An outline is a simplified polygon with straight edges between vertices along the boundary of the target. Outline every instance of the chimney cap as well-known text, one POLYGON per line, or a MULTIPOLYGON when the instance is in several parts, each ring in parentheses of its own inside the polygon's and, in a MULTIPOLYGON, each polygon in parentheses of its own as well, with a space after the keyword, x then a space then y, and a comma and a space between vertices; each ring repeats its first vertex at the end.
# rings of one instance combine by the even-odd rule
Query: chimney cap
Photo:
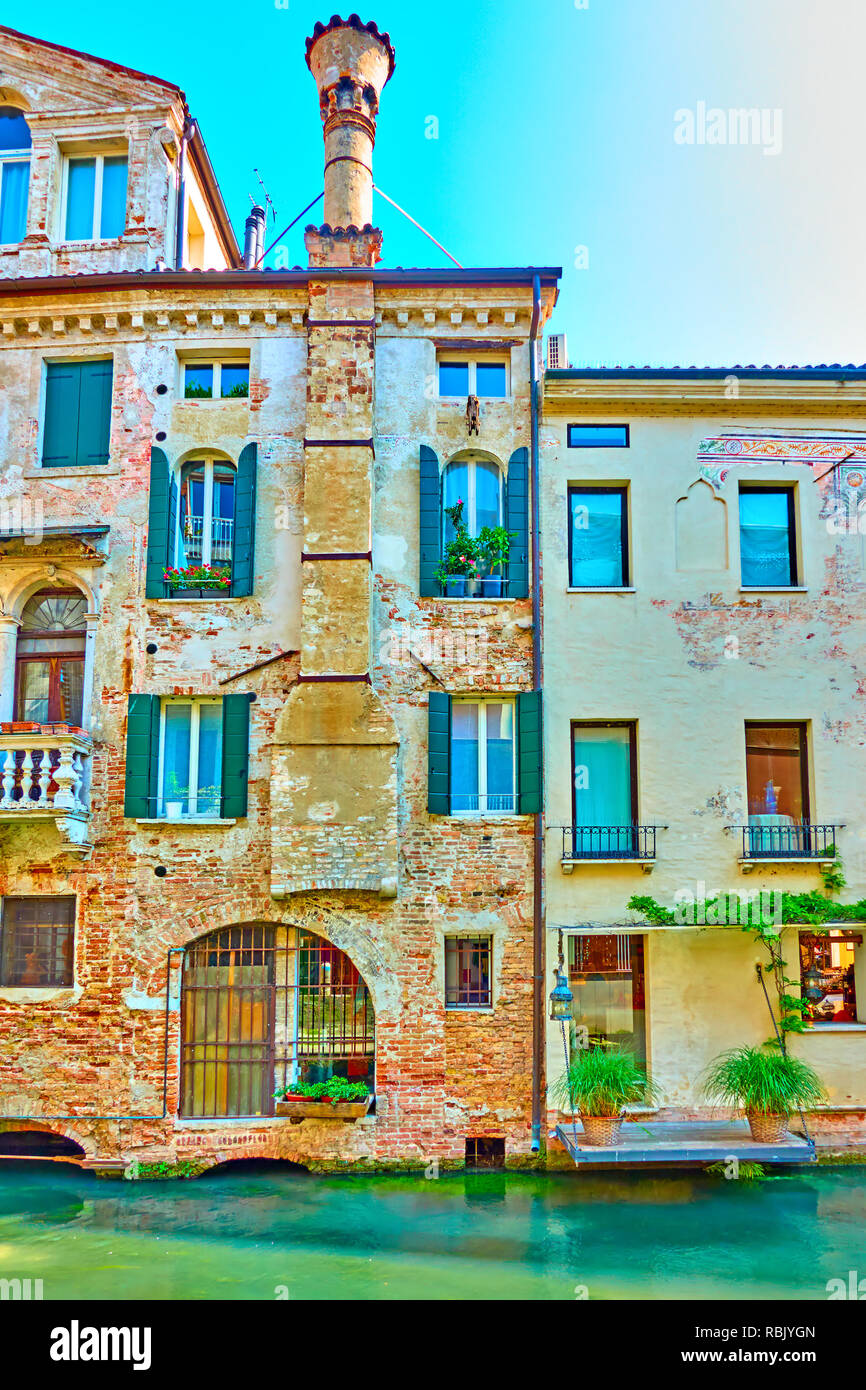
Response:
POLYGON ((345 21, 338 15, 334 15, 327 23, 317 22, 311 35, 306 41, 306 59, 308 67, 310 66, 310 56, 315 43, 324 35, 338 28, 352 28, 362 33, 367 32, 382 45, 389 57, 389 79, 393 74, 396 62, 395 51, 388 33, 381 33, 374 22, 363 23, 357 14, 353 13, 345 21))

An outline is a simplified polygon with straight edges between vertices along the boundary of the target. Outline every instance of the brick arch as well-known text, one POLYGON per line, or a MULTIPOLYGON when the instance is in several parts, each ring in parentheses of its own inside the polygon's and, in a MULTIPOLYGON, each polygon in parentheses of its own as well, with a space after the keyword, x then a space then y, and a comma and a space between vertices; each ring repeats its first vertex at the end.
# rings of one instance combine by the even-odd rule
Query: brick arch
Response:
POLYGON ((97 1156, 97 1143, 91 1136, 87 1135, 65 1122, 11 1119, 6 1120, 0 1117, 0 1132, 5 1133, 17 1132, 22 1133, 26 1132, 49 1133, 65 1138, 79 1146, 83 1151, 83 1157, 93 1158, 97 1156))
MULTIPOLYGON (((377 1020, 397 1016, 400 1006, 400 994, 397 982, 398 958, 363 925, 363 916, 356 911, 344 912, 339 905, 325 902, 281 902, 250 895, 227 903, 220 902, 179 916, 147 935, 148 960, 142 962, 145 992, 154 996, 164 993, 167 950, 183 947, 212 932, 257 922, 269 924, 302 927, 315 933, 345 953, 359 971, 369 990, 377 1020)), ((175 971, 173 989, 178 984, 175 971)))

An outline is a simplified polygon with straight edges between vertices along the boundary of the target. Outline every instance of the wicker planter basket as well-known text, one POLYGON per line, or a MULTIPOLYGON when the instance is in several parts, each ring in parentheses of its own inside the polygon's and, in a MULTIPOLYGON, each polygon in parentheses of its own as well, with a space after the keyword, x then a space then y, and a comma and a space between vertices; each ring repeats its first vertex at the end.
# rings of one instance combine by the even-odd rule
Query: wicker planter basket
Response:
POLYGON ((789 1118, 787 1114, 780 1115, 761 1112, 749 1111, 747 1115, 753 1141, 760 1143, 781 1143, 788 1135, 789 1118))
POLYGON ((621 1141, 621 1130, 624 1116, 590 1116, 581 1114, 580 1118, 583 1126, 583 1144, 594 1147, 610 1147, 618 1145, 621 1141))

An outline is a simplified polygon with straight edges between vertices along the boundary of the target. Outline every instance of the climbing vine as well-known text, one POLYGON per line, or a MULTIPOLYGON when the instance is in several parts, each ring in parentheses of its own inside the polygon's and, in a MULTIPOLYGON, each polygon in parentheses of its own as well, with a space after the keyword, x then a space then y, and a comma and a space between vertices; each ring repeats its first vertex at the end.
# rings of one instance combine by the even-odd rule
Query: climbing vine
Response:
MULTIPOLYGON (((786 1051, 787 1035, 805 1032, 808 1001, 799 994, 791 993, 790 986, 799 986, 799 979, 787 976, 787 963, 783 955, 781 928, 785 925, 810 926, 817 935, 829 931, 829 925, 849 921, 866 922, 866 898, 851 904, 840 904, 829 896, 847 886, 842 861, 837 858, 831 863, 820 866, 825 892, 780 893, 780 911, 773 922, 764 922, 761 910, 748 912, 746 921, 734 919, 743 931, 750 932, 767 953, 768 962, 758 969, 772 979, 777 998, 778 1034, 767 1041, 786 1051)), ((627 908, 638 913, 649 923, 659 926, 692 925, 720 925, 728 921, 726 917, 719 918, 719 910, 726 912, 729 895, 717 895, 688 903, 689 922, 684 918, 682 909, 670 909, 647 895, 634 895, 628 901, 627 908)))

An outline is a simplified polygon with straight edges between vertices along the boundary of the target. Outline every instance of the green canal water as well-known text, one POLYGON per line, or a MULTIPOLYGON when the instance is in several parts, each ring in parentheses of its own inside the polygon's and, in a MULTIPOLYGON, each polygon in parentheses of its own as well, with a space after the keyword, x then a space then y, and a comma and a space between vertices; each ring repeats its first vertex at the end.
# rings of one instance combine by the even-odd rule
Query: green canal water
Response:
POLYGON ((866 1168, 798 1170, 753 1185, 701 1176, 475 1174, 471 1175, 324 1178, 281 1167, 226 1169, 192 1181, 110 1182, 62 1165, 0 1165, 0 1278, 42 1279, 44 1299, 266 1300, 511 1299, 827 1299, 827 1280, 866 1274, 866 1168))

